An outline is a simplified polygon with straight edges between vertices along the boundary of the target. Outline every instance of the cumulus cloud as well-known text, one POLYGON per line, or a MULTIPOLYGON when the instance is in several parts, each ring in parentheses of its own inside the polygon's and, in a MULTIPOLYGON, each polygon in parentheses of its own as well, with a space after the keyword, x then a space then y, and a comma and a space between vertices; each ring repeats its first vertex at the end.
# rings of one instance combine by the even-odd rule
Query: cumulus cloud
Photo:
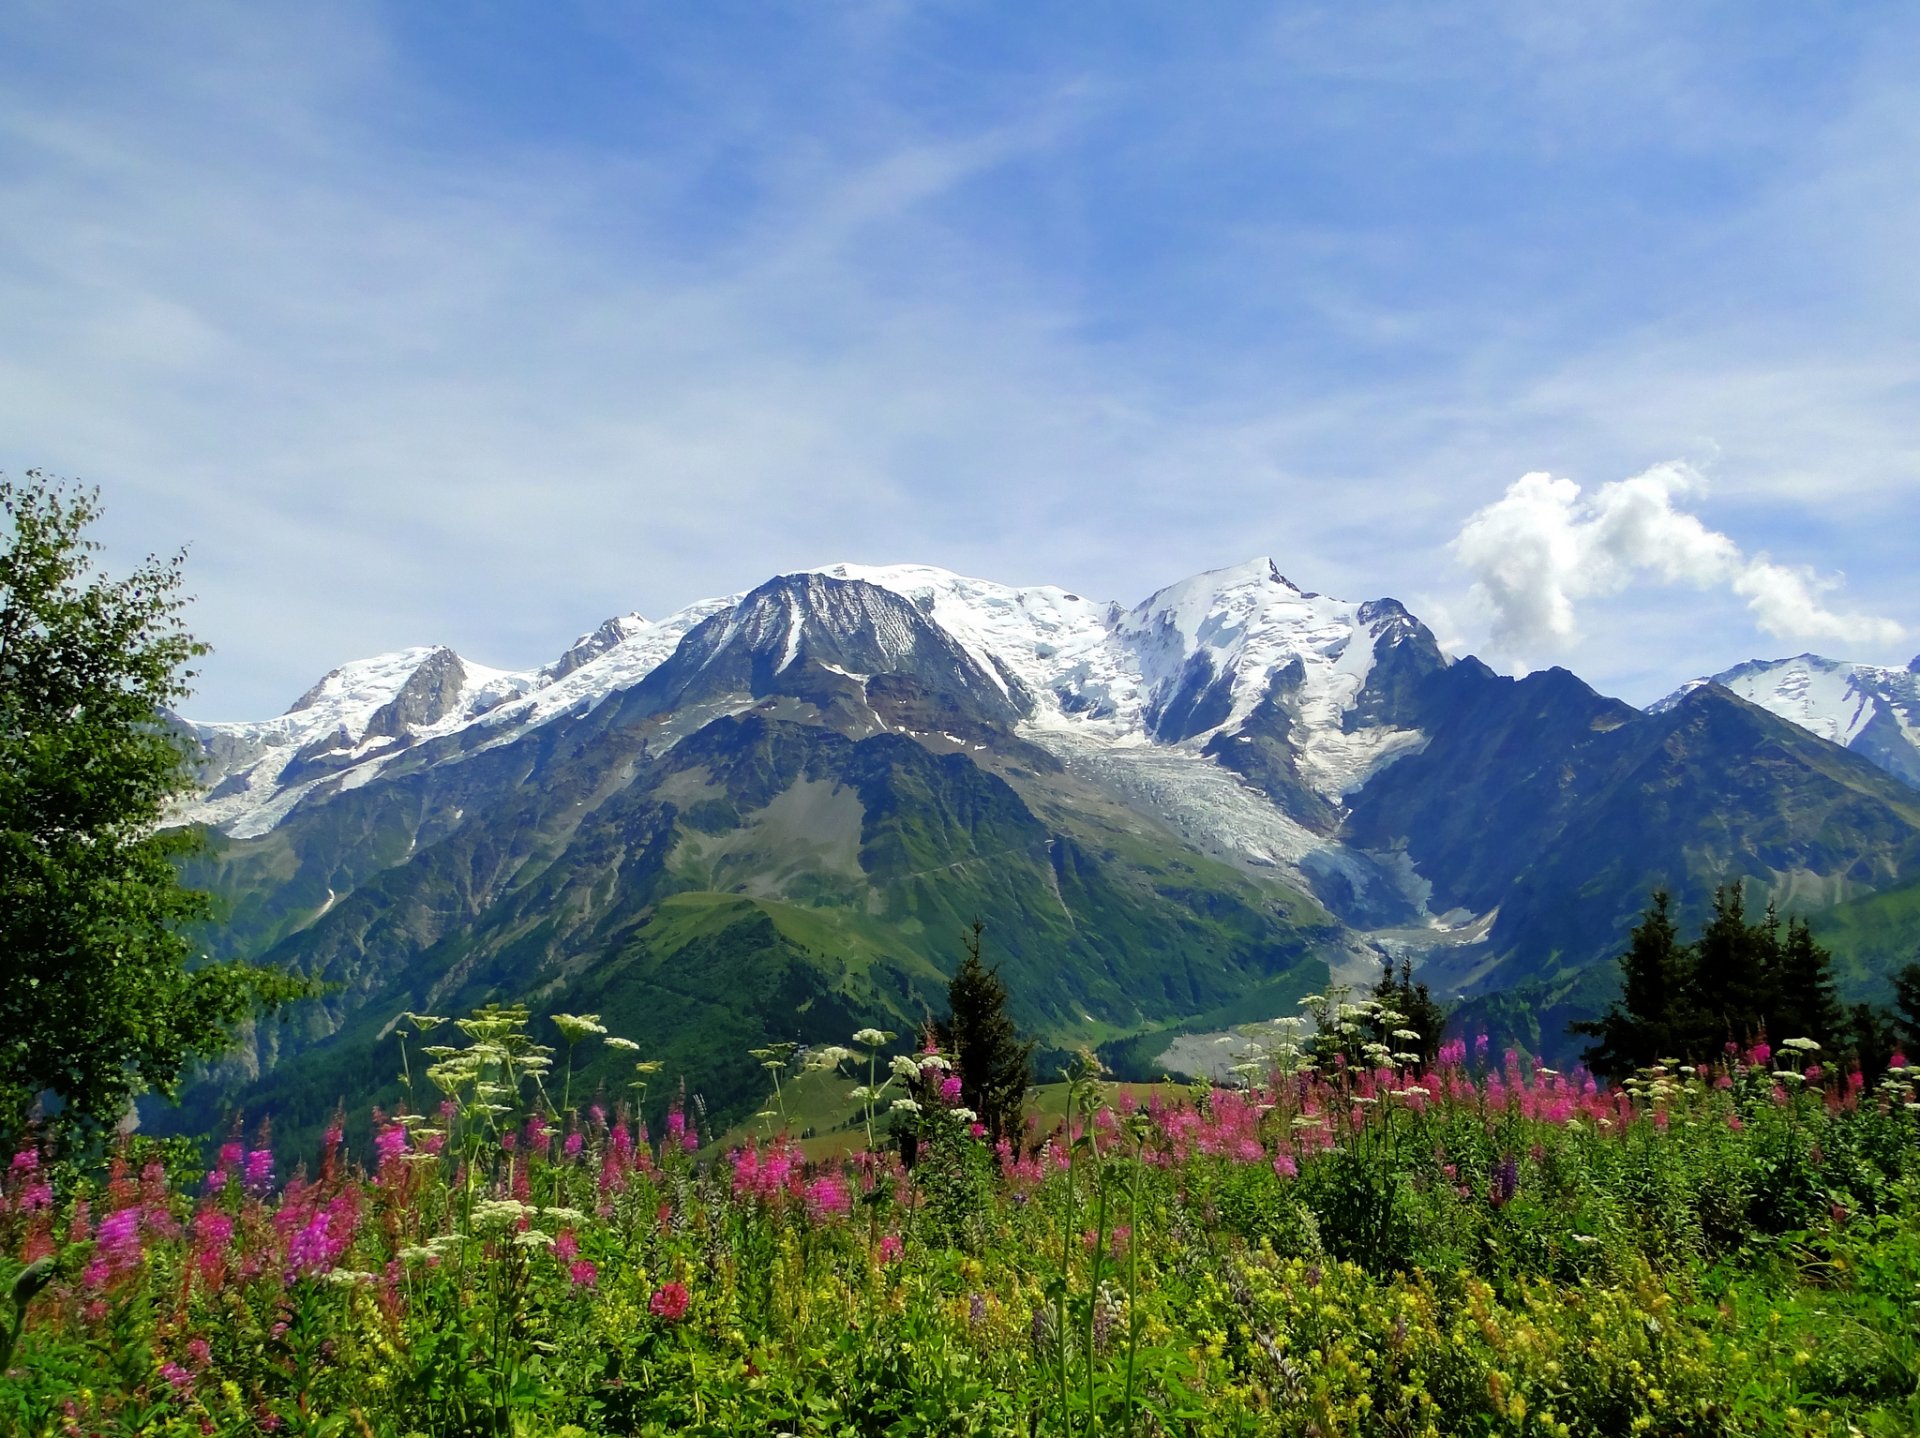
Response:
POLYGON ((1578 637, 1578 602, 1621 592, 1638 581, 1727 589, 1744 600, 1759 629, 1791 640, 1834 640, 1845 644, 1882 645, 1898 641, 1905 631, 1893 620, 1829 608, 1822 599, 1840 583, 1803 567, 1780 564, 1763 553, 1748 555, 1729 536, 1711 529, 1679 503, 1705 487, 1699 472, 1682 462, 1669 462, 1587 492, 1572 480, 1537 471, 1515 480, 1503 497, 1470 516, 1452 544, 1455 557, 1474 577, 1473 594, 1490 616, 1495 646, 1521 656, 1564 647, 1578 637))

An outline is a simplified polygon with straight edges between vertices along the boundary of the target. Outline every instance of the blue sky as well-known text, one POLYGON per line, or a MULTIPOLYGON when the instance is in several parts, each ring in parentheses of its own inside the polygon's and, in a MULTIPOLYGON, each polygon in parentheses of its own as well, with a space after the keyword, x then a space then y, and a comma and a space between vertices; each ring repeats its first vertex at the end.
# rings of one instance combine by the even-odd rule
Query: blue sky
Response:
POLYGON ((0 11, 0 470, 38 467, 102 486, 112 560, 189 542, 195 628, 216 647, 190 712, 208 719, 277 713, 334 662, 434 641, 503 668, 541 663, 612 612, 662 612, 802 565, 909 560, 1132 601, 1184 574, 1268 553, 1305 588, 1406 600, 1448 640, 1514 669, 1561 663, 1636 703, 1734 661, 1806 650, 1902 664, 1920 647, 1912 558, 1920 514, 1920 95, 1915 7, 1097 4, 73 6, 25 3, 0 11))

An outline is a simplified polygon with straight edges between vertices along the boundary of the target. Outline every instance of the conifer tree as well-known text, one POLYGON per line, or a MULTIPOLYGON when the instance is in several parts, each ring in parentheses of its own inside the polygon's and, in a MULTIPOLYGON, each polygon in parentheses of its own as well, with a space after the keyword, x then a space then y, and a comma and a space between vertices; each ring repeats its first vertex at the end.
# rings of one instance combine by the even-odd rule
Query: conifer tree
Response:
POLYGON ((1770 906, 1761 924, 1749 924, 1745 915, 1743 886, 1737 882, 1716 887, 1712 912, 1695 946, 1691 987, 1697 1010, 1675 1035, 1676 1044, 1693 1057, 1718 1050, 1725 1042, 1749 1043, 1767 1029, 1766 1010, 1774 991, 1779 949, 1777 916, 1770 906))
POLYGON ((1670 895, 1664 890, 1656 890, 1640 924, 1632 931, 1628 950, 1620 956, 1623 979, 1623 997, 1598 1021, 1575 1024, 1572 1032, 1600 1040, 1583 1055, 1588 1065, 1598 1073, 1619 1076, 1657 1061, 1694 1042, 1692 1032, 1702 1026, 1693 1001, 1695 958, 1689 946, 1680 943, 1670 912, 1670 895))
POLYGON ((952 1054, 961 1082, 961 1103, 974 1110, 992 1144, 1004 1138, 1018 1144, 1023 1132, 1025 1099, 1029 1084, 1034 1044, 1021 1041, 1006 1008, 1008 994, 996 970, 985 965, 982 958, 983 922, 976 918, 963 938, 966 953, 949 986, 950 1016, 939 1032, 952 1054))
MULTIPOLYGON (((1373 991, 1373 997, 1382 1004, 1401 1015, 1404 1022, 1393 1027, 1403 1027, 1420 1035, 1419 1040, 1410 1047, 1420 1055, 1422 1063, 1431 1063, 1437 1054, 1444 1033, 1446 1018, 1445 1009, 1432 997, 1428 984, 1413 980, 1411 961, 1403 958, 1397 972, 1391 958, 1383 959, 1383 974, 1373 991)), ((1379 1040, 1396 1049, 1408 1048, 1407 1044, 1382 1031, 1379 1040)))
MULTIPOLYGON (((1863 1054, 1880 1048, 1872 1013, 1842 1013, 1831 976, 1831 953, 1815 942, 1806 921, 1792 917, 1784 924, 1772 903, 1760 922, 1748 922, 1739 884, 1718 887, 1711 914, 1695 944, 1679 943, 1665 891, 1658 891, 1621 958, 1623 996, 1600 1020, 1572 1025, 1572 1032, 1599 1039, 1584 1055, 1594 1071, 1616 1077, 1666 1058, 1706 1059, 1717 1057, 1727 1043, 1747 1044, 1764 1034, 1775 1040, 1807 1036, 1829 1049, 1850 1043, 1863 1054)), ((1920 1000, 1920 966, 1916 966, 1915 1000, 1920 1000)))
POLYGON ((1805 919, 1789 920, 1786 942, 1780 949, 1775 999, 1769 1014, 1768 1032, 1778 1039, 1808 1037, 1828 1047, 1841 1041, 1845 1026, 1831 970, 1832 954, 1814 941, 1805 919))
POLYGON ((1895 1006, 1891 1019, 1895 1040, 1903 1045, 1905 1054, 1911 1059, 1920 1059, 1920 959, 1908 963, 1895 973, 1893 980, 1895 1006))

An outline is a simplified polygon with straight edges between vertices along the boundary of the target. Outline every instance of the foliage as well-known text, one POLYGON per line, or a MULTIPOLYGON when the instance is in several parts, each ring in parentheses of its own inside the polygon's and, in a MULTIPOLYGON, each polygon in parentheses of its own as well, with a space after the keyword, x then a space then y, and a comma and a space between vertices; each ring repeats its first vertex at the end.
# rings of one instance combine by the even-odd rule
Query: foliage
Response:
POLYGON ((960 1083, 960 1101, 976 1113, 990 1143, 1021 1137, 1026 1096, 1031 1077, 1034 1043, 1021 1041, 1007 1009, 1007 991, 998 974, 983 964, 981 942, 984 924, 976 918, 964 936, 965 955, 948 987, 949 1017, 939 1031, 943 1045, 951 1051, 960 1083))
POLYGON ((1680 942, 1665 891, 1656 891, 1621 960, 1623 996, 1598 1020, 1571 1025, 1571 1032, 1595 1038, 1583 1058, 1599 1072, 1618 1077, 1666 1058, 1710 1059, 1726 1046, 1751 1043, 1767 1035, 1809 1038, 1828 1048, 1859 1035, 1860 1017, 1842 1012, 1831 975, 1832 955, 1814 941, 1805 920, 1789 917, 1784 929, 1772 905, 1758 923, 1747 920, 1740 884, 1717 888, 1711 914, 1694 944, 1680 942))
MULTIPOLYGON (((422 1113, 377 1114, 372 1149, 355 1162, 337 1130, 283 1183, 271 1148, 228 1141, 208 1174, 143 1140, 124 1145, 103 1173, 22 1149, 0 1180, 0 1270, 52 1258, 0 1394, 0 1429, 25 1435, 240 1434, 960 1434, 1908 1434, 1920 1424, 1920 1347, 1910 1317, 1920 1266, 1920 1093, 1904 1064, 1879 1085, 1819 1067, 1806 1047, 1742 1052, 1692 1072, 1653 1067, 1613 1090, 1452 1040, 1428 1064, 1315 1062, 1293 1041, 1291 1065, 1249 1085, 1138 1104, 1082 1061, 1060 1127, 990 1147, 936 1097, 949 1070, 926 1053, 881 1060, 882 1033, 863 1035, 866 1087, 897 1084, 923 1137, 913 1170, 884 1150, 810 1163, 786 1136, 711 1153, 679 1110, 652 1136, 618 1107, 572 1112, 524 1012, 497 1008, 456 1024, 410 1015, 405 1068, 441 1093, 422 1113)), ((566 1015, 562 1037, 643 1064, 591 1015, 566 1015)))
POLYGON ((208 913, 205 896, 182 887, 174 864, 194 842, 185 831, 157 829, 167 804, 193 784, 186 751, 164 722, 164 709, 188 692, 191 661, 206 652, 182 624, 181 557, 147 559, 123 580, 111 580, 92 571, 99 545, 86 534, 100 513, 98 497, 29 471, 23 484, 0 479, 0 498, 10 529, 0 553, 0 952, 10 972, 0 995, 0 1137, 20 1135, 40 1095, 56 1099, 51 1128, 72 1137, 120 1120, 134 1096, 148 1089, 172 1095, 189 1061, 223 1051, 248 1013, 305 990, 279 974, 242 965, 194 965, 186 927, 208 913))

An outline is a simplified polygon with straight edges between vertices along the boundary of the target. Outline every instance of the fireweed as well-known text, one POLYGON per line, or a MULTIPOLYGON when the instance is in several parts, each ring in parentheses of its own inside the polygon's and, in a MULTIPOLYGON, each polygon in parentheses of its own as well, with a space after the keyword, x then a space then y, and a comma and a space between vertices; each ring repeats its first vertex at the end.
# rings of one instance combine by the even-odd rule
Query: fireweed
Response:
MULTIPOLYGON (((376 1115, 369 1149, 352 1156, 336 1129, 305 1156, 235 1140, 206 1172, 179 1150, 131 1139, 96 1173, 21 1152, 0 1174, 0 1284, 19 1283, 12 1367, 0 1384, 0 1431, 28 1435, 489 1433, 1783 1434, 1920 1432, 1913 1302, 1920 1285, 1920 1094, 1904 1057, 1874 1084, 1799 1044, 1733 1053, 1697 1071, 1663 1064, 1614 1089, 1457 1041, 1423 1068, 1394 1048, 1391 1016, 1323 998, 1325 1026, 1267 1028, 1271 1051, 1233 1087, 1128 1091, 1083 1064, 1071 1077, 1065 1118, 987 1152, 931 1055, 890 1056, 878 1030, 825 1061, 860 1065, 863 1151, 816 1161, 785 1135, 702 1149, 694 1118, 679 1108, 655 1137, 626 1109, 549 1102, 550 1055, 528 1038, 525 1011, 494 1008, 454 1026, 464 1044, 427 1047, 404 1113, 376 1115), (887 1112, 916 1152, 912 1169, 879 1129, 887 1112)), ((611 1039, 583 1026, 568 1044, 611 1039)))

